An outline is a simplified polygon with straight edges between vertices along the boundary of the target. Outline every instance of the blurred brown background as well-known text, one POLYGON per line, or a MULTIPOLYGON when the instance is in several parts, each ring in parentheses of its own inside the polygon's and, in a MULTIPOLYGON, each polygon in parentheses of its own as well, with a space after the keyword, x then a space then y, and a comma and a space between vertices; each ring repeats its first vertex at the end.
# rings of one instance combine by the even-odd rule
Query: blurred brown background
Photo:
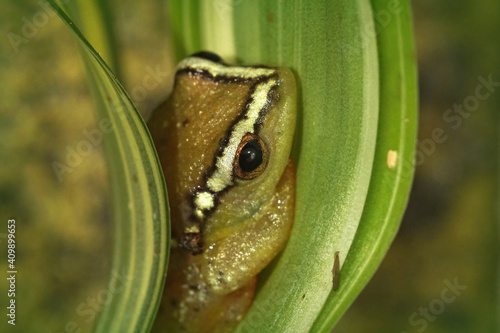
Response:
MULTIPOLYGON (((420 100, 419 161, 409 205, 397 238, 373 279, 341 320, 333 332, 494 332, 500 330, 497 200, 497 163, 498 135, 497 109, 500 105, 500 86, 494 86, 488 97, 473 105, 480 77, 500 82, 500 45, 497 34, 500 29, 500 3, 495 0, 447 0, 439 1, 422 0, 413 2, 415 34, 418 55, 420 100), (444 130, 446 141, 438 143, 431 140, 436 128, 444 130), (453 107, 465 104, 474 111, 453 112, 453 107)), ((4 319, 0 323, 0 332, 41 332, 90 331, 108 286, 110 255, 109 194, 101 145, 97 144, 68 172, 62 174, 54 169, 53 162, 64 162, 96 126, 93 116, 93 106, 74 39, 58 17, 52 16, 36 1, 23 2, 7 1, 2 6, 0 25, 3 38, 0 44, 0 157, 2 164, 0 175, 0 209, 3 220, 13 217, 17 220, 18 299, 28 299, 16 309, 20 326, 7 327, 4 319), (34 29, 21 30, 37 13, 41 13, 34 29), (26 37, 16 40, 11 33, 26 37)), ((141 1, 113 1, 120 61, 124 64, 121 78, 128 92, 141 85, 148 67, 171 71, 164 6, 161 1, 141 1)), ((134 100, 145 115, 166 96, 171 82, 162 82, 143 97, 134 100)), ((0 231, 0 257, 5 258, 6 228, 0 231)), ((6 279, 0 279, 0 290, 6 290, 6 279)), ((2 259, 0 266, 3 272, 6 263, 2 259)))

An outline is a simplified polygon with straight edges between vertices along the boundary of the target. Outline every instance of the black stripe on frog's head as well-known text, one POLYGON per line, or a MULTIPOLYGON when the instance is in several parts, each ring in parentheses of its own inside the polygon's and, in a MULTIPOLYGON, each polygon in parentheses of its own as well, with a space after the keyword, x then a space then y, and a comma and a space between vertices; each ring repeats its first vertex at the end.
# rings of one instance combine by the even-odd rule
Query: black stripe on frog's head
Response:
POLYGON ((204 59, 209 60, 216 63, 224 63, 223 59, 218 55, 212 52, 206 51, 201 51, 191 55, 190 57, 195 57, 204 59))

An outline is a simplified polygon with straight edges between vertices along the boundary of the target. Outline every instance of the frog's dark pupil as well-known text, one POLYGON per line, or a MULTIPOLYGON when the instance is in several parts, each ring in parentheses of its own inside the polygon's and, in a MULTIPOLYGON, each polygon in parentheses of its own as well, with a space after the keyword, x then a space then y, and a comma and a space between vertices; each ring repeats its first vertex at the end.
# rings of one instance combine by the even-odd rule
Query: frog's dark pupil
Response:
POLYGON ((262 164, 263 155, 262 148, 256 139, 248 142, 241 150, 239 156, 239 165, 241 169, 245 172, 250 172, 254 170, 262 164))

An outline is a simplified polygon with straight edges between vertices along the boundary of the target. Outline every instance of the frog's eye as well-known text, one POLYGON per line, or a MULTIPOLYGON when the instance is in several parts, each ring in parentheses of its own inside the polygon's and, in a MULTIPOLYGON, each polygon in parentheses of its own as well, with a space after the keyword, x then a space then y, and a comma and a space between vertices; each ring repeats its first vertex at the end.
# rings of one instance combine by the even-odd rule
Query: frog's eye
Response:
POLYGON ((267 147, 261 138, 254 134, 247 133, 242 139, 239 145, 236 153, 233 167, 235 174, 239 179, 248 180, 253 179, 261 174, 264 170, 267 164, 268 156, 267 147))

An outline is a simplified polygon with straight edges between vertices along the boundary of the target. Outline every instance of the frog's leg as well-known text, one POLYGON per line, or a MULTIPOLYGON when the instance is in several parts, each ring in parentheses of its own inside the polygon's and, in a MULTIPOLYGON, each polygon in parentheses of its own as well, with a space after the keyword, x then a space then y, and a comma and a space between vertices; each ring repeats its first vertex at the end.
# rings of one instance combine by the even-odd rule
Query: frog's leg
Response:
POLYGON ((283 248, 289 236, 293 224, 295 191, 295 173, 293 163, 289 161, 276 189, 276 193, 271 199, 268 207, 263 208, 264 213, 259 215, 240 232, 231 234, 205 250, 203 258, 202 274, 208 287, 215 293, 226 294, 245 285, 266 266, 283 248))

